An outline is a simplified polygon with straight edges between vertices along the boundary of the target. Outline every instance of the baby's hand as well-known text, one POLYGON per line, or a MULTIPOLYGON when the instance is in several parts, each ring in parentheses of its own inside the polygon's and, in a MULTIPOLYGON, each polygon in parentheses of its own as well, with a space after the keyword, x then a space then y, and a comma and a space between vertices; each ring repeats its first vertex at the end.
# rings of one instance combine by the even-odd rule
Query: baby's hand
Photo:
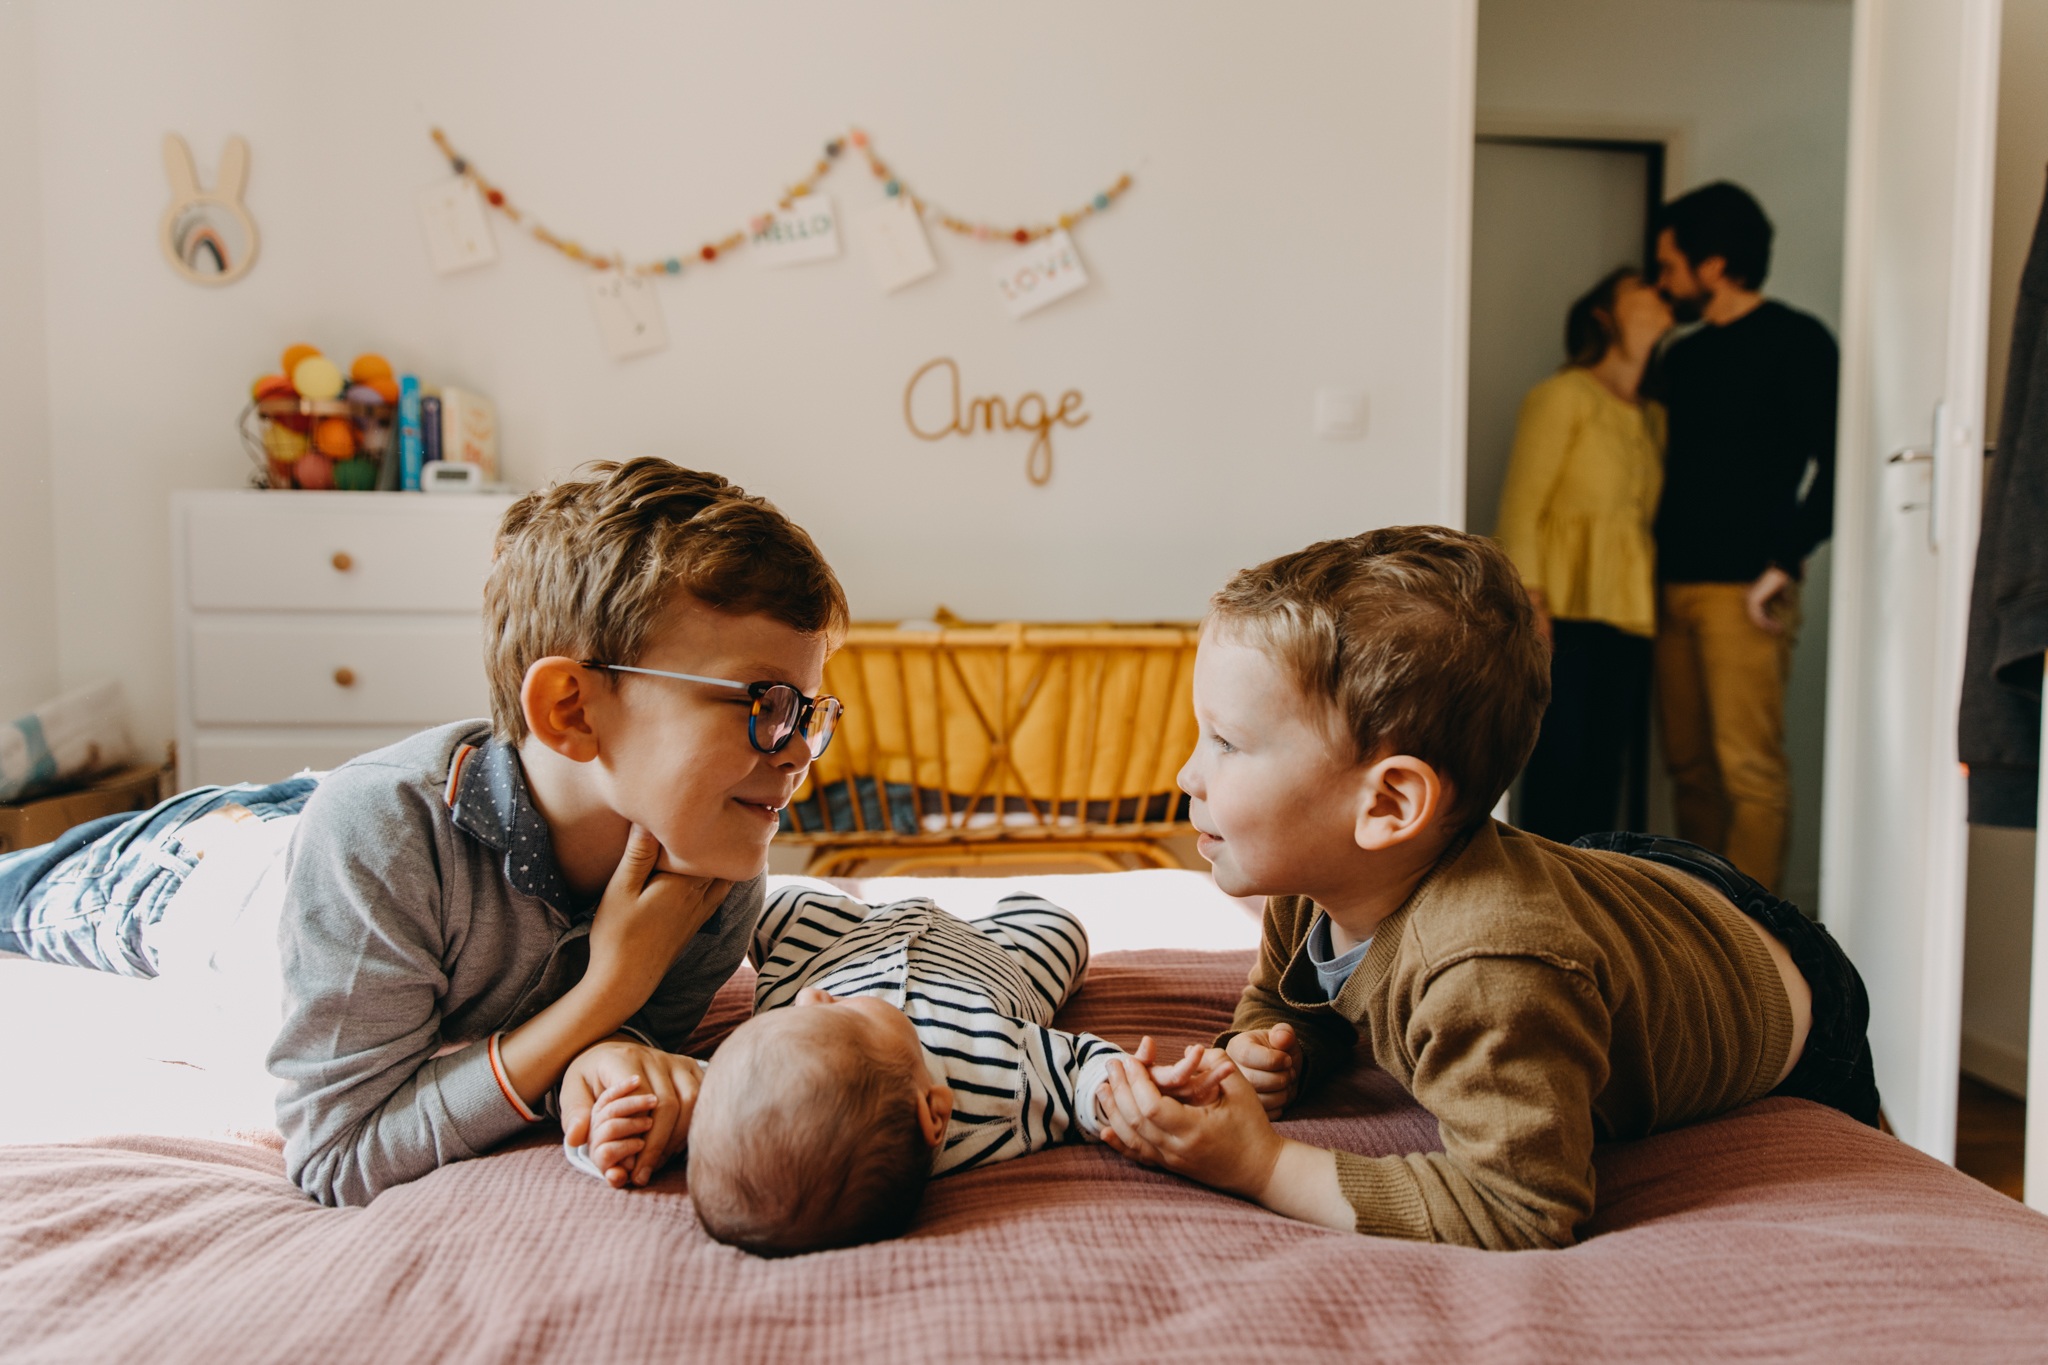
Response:
POLYGON ((1144 1036, 1131 1056, 1148 1067, 1155 1084, 1161 1093, 1189 1104, 1208 1104, 1218 1097, 1223 1076, 1236 1069, 1227 1054, 1219 1049, 1190 1044, 1178 1061, 1170 1065, 1155 1065, 1156 1046, 1151 1036, 1144 1036))
POLYGON ((624 1187, 632 1176, 632 1159, 644 1148, 646 1134, 652 1127, 660 1099, 645 1089, 643 1079, 635 1074, 601 1092, 583 1125, 587 1128, 585 1153, 591 1166, 615 1188, 624 1187))
POLYGON ((1232 1037, 1227 1046, 1229 1058, 1250 1085, 1269 1117, 1277 1117, 1298 1094, 1302 1062, 1301 1044, 1292 1024, 1280 1023, 1267 1029, 1246 1031, 1232 1037))
POLYGON ((560 1089, 565 1141, 571 1146, 588 1145, 590 1160, 614 1188, 648 1184, 660 1167, 685 1145, 701 1078, 701 1067, 694 1060, 623 1039, 612 1039, 589 1048, 572 1063, 560 1089))

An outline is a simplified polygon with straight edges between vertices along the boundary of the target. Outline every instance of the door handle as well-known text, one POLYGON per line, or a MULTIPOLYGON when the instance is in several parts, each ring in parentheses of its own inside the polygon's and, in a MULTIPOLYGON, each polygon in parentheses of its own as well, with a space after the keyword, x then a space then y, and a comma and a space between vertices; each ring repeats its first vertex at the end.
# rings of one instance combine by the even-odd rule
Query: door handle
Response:
MULTIPOLYGON (((1893 452, 1886 460, 1887 465, 1892 466, 1925 463, 1932 463, 1934 459, 1933 451, 1927 448, 1907 447, 1893 452)), ((1899 504, 1898 510, 1902 512, 1925 509, 1931 510, 1932 504, 1931 500, 1924 502, 1907 502, 1899 504)))
POLYGON ((1893 452, 1887 459, 1887 465, 1905 465, 1925 462, 1930 465, 1928 500, 1924 503, 1906 503, 1900 505, 1899 511, 1919 510, 1924 507, 1928 514, 1926 536, 1929 552, 1939 552, 1939 503, 1943 463, 1941 453, 1946 433, 1947 401, 1936 403, 1932 416, 1932 438, 1928 447, 1906 447, 1893 452))

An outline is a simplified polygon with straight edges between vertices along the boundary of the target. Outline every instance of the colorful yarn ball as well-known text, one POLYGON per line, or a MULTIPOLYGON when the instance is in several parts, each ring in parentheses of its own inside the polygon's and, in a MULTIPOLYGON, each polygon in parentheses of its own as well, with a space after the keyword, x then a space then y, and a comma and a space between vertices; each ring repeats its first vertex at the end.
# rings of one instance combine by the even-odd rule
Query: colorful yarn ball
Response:
POLYGON ((373 353, 365 353, 356 357, 350 367, 349 376, 357 383, 366 384, 378 378, 391 378, 394 372, 390 362, 380 355, 373 353))
POLYGON ((294 479, 301 489, 314 490, 328 490, 335 487, 335 464, 327 457, 317 453, 310 453, 301 457, 293 466, 294 479))
POLYGON ((279 373, 288 378, 293 376, 299 363, 306 359, 322 355, 318 348, 304 343, 288 346, 283 353, 279 373))
POLYGON ((348 419, 341 417, 327 417, 319 421, 313 433, 313 446, 318 453, 337 460, 347 460, 355 454, 356 443, 353 429, 348 419))
POLYGON ((334 486, 343 491, 371 491, 375 487, 378 471, 377 461, 357 457, 338 464, 333 469, 334 486))
POLYGON ((306 454, 309 448, 308 438, 303 432, 278 421, 267 421, 264 426, 264 446, 267 453, 272 459, 289 465, 306 454))
POLYGON ((339 368, 323 356, 315 355, 300 360, 291 373, 293 385, 301 396, 316 401, 332 400, 340 395, 346 383, 339 368))

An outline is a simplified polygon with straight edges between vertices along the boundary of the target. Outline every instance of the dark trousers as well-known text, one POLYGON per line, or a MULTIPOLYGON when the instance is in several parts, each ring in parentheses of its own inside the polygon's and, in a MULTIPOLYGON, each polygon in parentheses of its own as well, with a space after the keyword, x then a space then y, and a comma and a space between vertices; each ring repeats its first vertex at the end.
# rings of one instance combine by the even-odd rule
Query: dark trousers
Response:
POLYGON ((1543 837, 1568 843, 1582 835, 1625 827, 1640 828, 1645 822, 1643 793, 1652 650, 1652 641, 1601 622, 1559 620, 1553 621, 1552 697, 1541 723, 1537 744, 1523 772, 1517 826, 1543 837), (1624 786, 1629 789, 1630 810, 1621 811, 1624 786))

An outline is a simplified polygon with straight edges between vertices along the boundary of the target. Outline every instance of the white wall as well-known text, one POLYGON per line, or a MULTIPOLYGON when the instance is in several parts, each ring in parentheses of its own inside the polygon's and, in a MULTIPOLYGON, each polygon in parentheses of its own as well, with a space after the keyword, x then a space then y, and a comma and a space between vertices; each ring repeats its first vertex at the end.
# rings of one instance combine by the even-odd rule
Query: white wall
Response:
MULTIPOLYGON (((1445 455, 1461 437, 1464 226, 1470 131, 1469 6, 1376 0, 1252 10, 1224 0, 1103 6, 1060 0, 1025 11, 918 0, 845 7, 804 0, 769 11, 646 3, 576 7, 368 1, 345 9, 189 0, 173 7, 44 4, 37 51, 62 671, 123 677, 147 741, 169 730, 166 496, 175 488, 238 485, 247 471, 230 430, 248 382, 300 338, 344 355, 374 346, 433 379, 474 384, 499 400, 512 479, 530 485, 590 458, 656 453, 718 469, 773 497, 816 534, 864 617, 923 615, 938 601, 975 616, 1185 618, 1238 565, 1375 523, 1457 516, 1445 455), (1047 217, 1130 169, 1137 183, 1125 203, 1076 233, 1094 285, 1023 323, 1003 318, 988 280, 1002 249, 934 235, 943 273, 889 297, 878 293, 858 259, 770 272, 739 258, 662 285, 671 348, 622 365, 600 353, 577 268, 498 224, 499 263, 444 280, 428 270, 413 195, 446 174, 426 135, 433 122, 557 231, 641 258, 688 248, 765 208, 829 135, 857 119, 913 186, 961 212, 998 219, 1047 217), (166 197, 157 144, 167 129, 185 133, 208 177, 227 134, 247 136, 262 257, 243 283, 213 291, 174 278, 151 239, 166 197), (941 354, 958 358, 971 392, 1083 389, 1093 421, 1057 438, 1058 472, 1048 489, 1025 483, 1023 437, 920 443, 903 428, 901 394, 913 369, 941 354), (1372 401, 1370 436, 1341 444, 1310 436, 1313 389, 1361 385, 1372 401)), ((847 212, 877 201, 876 182, 852 165, 827 186, 847 212)))
POLYGON ((0 2, 0 724, 55 694, 58 673, 44 326, 40 180, 38 161, 34 10, 26 4, 0 2))
MULTIPOLYGON (((1682 135, 1684 165, 1666 187, 1671 195, 1705 182, 1729 178, 1759 198, 1777 229, 1767 292, 1838 327, 1846 185, 1851 5, 1847 0, 1480 0, 1476 86, 1480 118, 1520 126, 1547 119, 1560 125, 1674 130, 1682 135)), ((1788 743, 1795 785, 1792 846, 1782 893, 1809 909, 1817 907, 1829 561, 1825 547, 1808 564, 1805 617, 1787 702, 1788 743)))
MULTIPOLYGON (((1964 988, 1963 1069, 2017 1094, 2025 1091, 2035 838, 2033 832, 1977 827, 1971 830, 1964 988)), ((2002 404, 2019 281, 2048 179, 2048 0, 2004 0, 1992 244, 1987 422, 1995 427, 2002 404)))

